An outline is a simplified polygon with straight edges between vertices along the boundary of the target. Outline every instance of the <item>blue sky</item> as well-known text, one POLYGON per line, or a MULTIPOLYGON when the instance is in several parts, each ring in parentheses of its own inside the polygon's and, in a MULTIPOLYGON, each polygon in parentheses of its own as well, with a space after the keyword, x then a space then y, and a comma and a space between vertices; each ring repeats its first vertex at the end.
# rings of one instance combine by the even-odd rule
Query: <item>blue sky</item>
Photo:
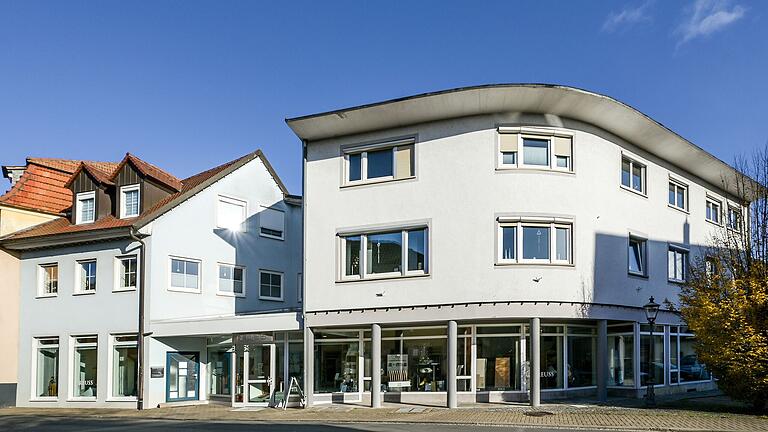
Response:
POLYGON ((26 156, 119 160, 127 150, 183 178, 261 147, 293 194, 301 191, 300 143, 284 123, 285 118, 425 92, 469 85, 509 82, 540 82, 570 85, 604 93, 632 105, 727 162, 768 141, 768 2, 739 0, 637 1, 424 1, 402 2, 348 1, 269 2, 135 1, 0 1, 0 164, 20 164, 26 156))

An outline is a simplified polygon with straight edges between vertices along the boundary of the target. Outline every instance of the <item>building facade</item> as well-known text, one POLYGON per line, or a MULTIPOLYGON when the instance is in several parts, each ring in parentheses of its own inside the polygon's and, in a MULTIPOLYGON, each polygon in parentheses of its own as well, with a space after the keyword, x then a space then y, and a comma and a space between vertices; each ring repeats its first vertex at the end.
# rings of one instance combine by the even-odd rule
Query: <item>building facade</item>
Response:
POLYGON ((4 238, 1 246, 20 256, 20 306, 17 405, 47 407, 136 407, 140 399, 146 409, 167 404, 205 403, 215 399, 235 405, 266 405, 291 376, 300 376, 302 352, 301 339, 301 197, 290 195, 260 150, 183 180, 129 154, 109 171, 85 161, 66 181, 73 195, 68 215, 4 238), (142 290, 144 311, 143 381, 139 377, 139 308, 142 290))
POLYGON ((456 405, 461 402, 518 401, 577 396, 640 395, 652 375, 661 394, 714 387, 712 378, 693 351, 693 338, 675 311, 680 285, 712 233, 721 229, 741 229, 746 202, 721 181, 735 174, 732 168, 636 110, 608 97, 568 87, 540 85, 498 85, 450 90, 286 120, 304 145, 305 385, 310 404, 352 402, 379 404, 383 401, 456 405), (662 304, 652 340, 642 307, 652 295, 662 304))

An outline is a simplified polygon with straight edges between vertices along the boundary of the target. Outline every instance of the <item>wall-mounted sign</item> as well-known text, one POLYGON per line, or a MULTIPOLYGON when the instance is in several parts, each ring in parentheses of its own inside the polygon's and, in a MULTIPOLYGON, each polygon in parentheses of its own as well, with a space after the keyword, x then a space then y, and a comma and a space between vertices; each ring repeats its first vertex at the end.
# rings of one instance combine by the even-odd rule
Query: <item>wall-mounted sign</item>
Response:
POLYGON ((272 334, 252 333, 246 334, 235 334, 233 338, 234 345, 248 345, 257 344, 270 343, 274 342, 274 338, 272 334))
POLYGON ((151 367, 150 370, 150 374, 151 378, 163 378, 164 376, 164 367, 151 367))

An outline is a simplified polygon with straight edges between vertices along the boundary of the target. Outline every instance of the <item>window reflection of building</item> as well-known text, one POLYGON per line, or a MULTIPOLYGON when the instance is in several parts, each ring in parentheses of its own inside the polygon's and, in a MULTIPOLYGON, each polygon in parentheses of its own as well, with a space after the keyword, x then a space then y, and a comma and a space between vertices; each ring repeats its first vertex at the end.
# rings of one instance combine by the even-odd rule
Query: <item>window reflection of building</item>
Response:
POLYGON ((635 386, 633 357, 634 357, 634 324, 621 324, 623 325, 609 326, 608 343, 608 365, 609 369, 608 386, 631 387, 635 386))
POLYGON ((315 348, 315 391, 319 393, 348 392, 358 392, 359 338, 359 331, 343 332, 319 331, 316 337, 317 346, 315 348))

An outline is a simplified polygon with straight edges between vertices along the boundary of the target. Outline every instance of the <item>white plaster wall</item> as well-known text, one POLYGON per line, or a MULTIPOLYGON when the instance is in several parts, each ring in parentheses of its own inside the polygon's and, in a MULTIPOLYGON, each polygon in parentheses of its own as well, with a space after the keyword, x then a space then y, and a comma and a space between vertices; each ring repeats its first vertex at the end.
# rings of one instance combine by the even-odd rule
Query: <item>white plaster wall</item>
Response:
POLYGON ((306 251, 306 311, 316 311, 366 307, 441 304, 479 301, 538 300, 590 302, 640 306, 651 296, 676 301, 679 287, 667 281, 667 242, 705 244, 715 226, 705 220, 705 195, 707 190, 718 193, 716 186, 708 185, 613 135, 587 124, 550 115, 528 115, 511 113, 452 120, 309 143, 305 165, 306 251), (335 236, 337 229, 416 220, 430 220, 431 233, 430 276, 425 278, 337 283, 339 260, 335 236), (533 215, 566 215, 574 218, 574 266, 567 267, 536 265, 495 266, 496 213, 529 213, 533 215), (574 133, 574 175, 547 171, 496 171, 497 127, 502 126, 552 126, 574 133), (339 146, 408 136, 416 135, 416 179, 340 189, 343 168, 339 146), (631 231, 649 236, 649 279, 627 275, 627 235, 631 231), (620 188, 620 164, 623 151, 647 164, 647 198, 620 188), (689 184, 690 214, 668 207, 668 178, 671 173, 689 184))
POLYGON ((207 351, 205 337, 184 337, 156 338, 147 338, 148 348, 148 362, 145 374, 145 385, 147 390, 145 394, 144 407, 148 409, 155 408, 160 404, 166 404, 166 388, 168 376, 167 363, 167 352, 193 352, 198 353, 200 362, 198 375, 199 385, 199 401, 207 401, 207 351), (152 378, 149 371, 153 367, 162 367, 164 372, 163 378, 152 378))
POLYGON ((152 235, 148 239, 151 261, 148 266, 150 308, 149 316, 152 321, 163 320, 194 319, 199 317, 224 316, 297 307, 297 276, 300 271, 301 235, 301 208, 284 203, 282 194, 261 160, 257 158, 197 194, 153 222, 151 228, 152 235), (201 293, 194 293, 170 291, 170 255, 201 260, 201 293), (245 232, 234 233, 216 227, 216 208, 219 194, 247 201, 247 219, 245 232), (218 263, 236 264, 246 267, 245 277, 246 295, 242 298, 218 294, 218 263), (263 205, 286 210, 284 241, 259 236, 259 215, 263 205), (259 300, 259 273, 260 269, 283 272, 283 301, 259 300))
POLYGON ((79 406, 86 407, 131 405, 131 402, 107 403, 111 390, 107 372, 111 366, 108 362, 110 334, 135 333, 137 328, 138 304, 136 291, 115 292, 115 257, 129 253, 138 253, 137 245, 126 242, 111 242, 84 246, 25 253, 22 257, 21 268, 19 355, 19 368, 17 402, 18 406, 79 406), (71 383, 73 371, 72 357, 73 353, 72 336, 98 334, 97 401, 67 401, 72 394, 71 383), (59 336, 59 363, 58 402, 31 401, 34 382, 33 372, 37 354, 33 350, 34 338, 59 336), (97 259, 97 288, 94 294, 74 294, 77 260, 97 259), (59 269, 58 295, 54 297, 38 298, 38 265, 58 262, 59 269))

